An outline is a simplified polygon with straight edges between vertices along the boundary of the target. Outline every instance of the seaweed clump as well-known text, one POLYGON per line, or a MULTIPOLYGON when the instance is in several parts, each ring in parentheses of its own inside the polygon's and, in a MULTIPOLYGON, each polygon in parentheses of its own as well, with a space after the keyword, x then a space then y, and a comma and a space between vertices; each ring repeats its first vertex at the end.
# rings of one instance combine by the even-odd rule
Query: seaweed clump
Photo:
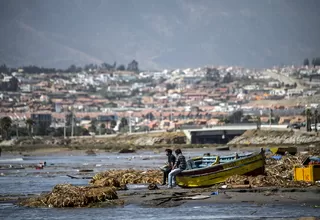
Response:
POLYGON ((126 170, 111 170, 104 172, 103 172, 96 174, 90 182, 90 184, 97 186, 108 186, 121 187, 127 184, 160 184, 162 180, 162 172, 159 170, 149 170, 145 171, 139 170, 130 169, 126 170))
POLYGON ((34 198, 30 198, 22 200, 19 204, 23 206, 32 207, 53 207, 57 208, 70 207, 89 207, 102 202, 106 202, 112 205, 120 204, 122 201, 114 201, 118 199, 117 193, 114 188, 108 187, 79 186, 74 186, 70 184, 59 184, 54 187, 50 193, 44 194, 34 198))

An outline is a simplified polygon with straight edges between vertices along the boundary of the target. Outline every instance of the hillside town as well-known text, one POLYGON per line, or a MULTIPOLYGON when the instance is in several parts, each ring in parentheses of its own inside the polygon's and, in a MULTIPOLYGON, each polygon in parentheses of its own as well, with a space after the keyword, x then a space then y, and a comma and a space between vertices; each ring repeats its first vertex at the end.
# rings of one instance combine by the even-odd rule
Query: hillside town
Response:
POLYGON ((275 67, 267 69, 253 69, 238 67, 210 66, 199 68, 195 68, 155 71, 138 71, 138 64, 135 60, 130 68, 107 68, 108 66, 94 66, 90 68, 74 70, 69 72, 33 73, 27 72, 22 68, 9 73, 0 73, 0 118, 9 116, 12 122, 9 136, 38 135, 68 136, 87 135, 105 135, 120 132, 138 132, 154 130, 171 130, 179 128, 198 127, 211 127, 225 124, 254 123, 258 120, 263 124, 285 124, 289 125, 306 122, 305 113, 307 108, 314 112, 318 108, 320 88, 320 68, 316 66, 296 66, 275 67))

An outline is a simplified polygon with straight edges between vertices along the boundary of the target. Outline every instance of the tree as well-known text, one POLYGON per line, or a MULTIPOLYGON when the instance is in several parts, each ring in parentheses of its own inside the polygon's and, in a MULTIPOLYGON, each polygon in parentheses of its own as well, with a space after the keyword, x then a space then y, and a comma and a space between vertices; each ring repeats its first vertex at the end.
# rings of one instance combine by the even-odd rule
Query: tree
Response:
POLYGON ((122 64, 118 66, 117 69, 119 71, 125 71, 125 66, 122 64))
POLYGON ((220 77, 219 70, 218 70, 215 68, 208 68, 206 69, 206 73, 205 77, 207 81, 219 81, 220 79, 220 77))
POLYGON ((138 72, 139 70, 138 62, 134 60, 128 64, 127 70, 130 71, 138 72))
POLYGON ((8 140, 9 136, 8 137, 9 131, 12 125, 12 121, 10 117, 6 116, 0 119, 0 128, 3 141, 4 140, 8 140))
POLYGON ((103 123, 101 123, 99 127, 99 132, 100 136, 101 134, 105 134, 106 132, 106 125, 103 123))
POLYGON ((270 108, 269 117, 268 123, 269 121, 269 123, 273 123, 273 115, 274 117, 273 113, 273 109, 270 108))
POLYGON ((127 118, 123 117, 122 119, 121 117, 120 123, 118 128, 121 133, 128 132, 129 130, 128 122, 127 118))
POLYGON ((305 66, 309 66, 309 59, 307 57, 305 60, 304 58, 303 65, 305 66))
POLYGON ((7 91, 18 91, 19 87, 19 82, 17 78, 13 76, 11 76, 10 80, 6 82, 0 82, 0 90, 7 91))
POLYGON ((68 67, 66 71, 72 73, 76 73, 77 72, 77 68, 73 63, 69 68, 68 67))
POLYGON ((115 126, 117 125, 117 122, 114 120, 113 119, 110 123, 110 126, 112 129, 116 127, 115 126))
POLYGON ((118 127, 123 128, 128 125, 128 121, 124 116, 122 119, 121 117, 120 126, 118 127))
POLYGON ((318 110, 316 109, 314 113, 314 118, 315 130, 317 133, 317 127, 319 115, 318 114, 318 110))
POLYGON ((169 91, 167 90, 172 90, 176 88, 176 84, 175 84, 170 83, 166 84, 166 90, 169 91))
POLYGON ((147 119, 151 120, 151 121, 155 119, 154 114, 153 116, 152 112, 150 112, 145 115, 145 119, 147 119))
POLYGON ((92 119, 90 123, 91 127, 90 125, 89 130, 90 132, 94 132, 95 134, 96 130, 97 126, 96 127, 97 121, 96 119, 92 119))
POLYGON ((109 70, 113 70, 114 69, 114 65, 113 65, 106 63, 102 63, 101 66, 102 69, 109 70))
POLYGON ((257 118, 257 130, 260 130, 261 126, 261 118, 259 115, 257 118))
POLYGON ((314 67, 319 66, 320 66, 320 57, 315 57, 317 58, 313 58, 312 63, 312 64, 314 67))
POLYGON ((306 119, 307 117, 306 121, 307 119, 306 128, 307 132, 310 132, 312 130, 311 127, 311 118, 312 116, 311 109, 308 108, 306 111, 306 119))
POLYGON ((26 119, 25 123, 28 131, 28 134, 31 138, 32 134, 32 129, 35 123, 31 118, 27 118, 29 119, 26 119))
POLYGON ((186 104, 186 103, 179 100, 176 104, 177 107, 185 106, 186 104))
POLYGON ((7 64, 4 64, 0 66, 0 73, 9 73, 9 68, 5 65, 7 64))
POLYGON ((226 75, 225 77, 224 75, 223 82, 224 83, 228 83, 232 82, 232 77, 230 72, 229 71, 226 75))
POLYGON ((71 111, 69 111, 66 115, 66 126, 68 126, 68 127, 72 125, 72 122, 75 122, 75 117, 73 112, 71 111))
POLYGON ((139 89, 133 89, 131 92, 131 96, 134 96, 139 95, 140 92, 139 89))
POLYGON ((249 115, 245 115, 243 118, 242 122, 247 123, 251 120, 252 120, 252 117, 249 115))
POLYGON ((228 117, 228 120, 233 123, 237 123, 241 122, 242 117, 243 115, 243 111, 241 110, 237 111, 236 110, 233 114, 228 117))

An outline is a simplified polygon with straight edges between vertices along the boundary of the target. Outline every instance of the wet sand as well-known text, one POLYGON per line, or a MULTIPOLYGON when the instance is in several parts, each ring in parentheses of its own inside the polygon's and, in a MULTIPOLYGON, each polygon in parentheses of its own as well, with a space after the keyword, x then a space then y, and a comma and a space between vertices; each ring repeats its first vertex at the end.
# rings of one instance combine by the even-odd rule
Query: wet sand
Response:
MULTIPOLYGON (((83 149, 76 149, 68 147, 59 147, 47 146, 43 146, 38 148, 32 148, 28 149, 27 147, 22 149, 20 148, 13 148, 9 150, 5 149, 2 153, 2 157, 20 156, 58 156, 71 155, 75 156, 82 155, 86 155, 86 150, 93 150, 96 154, 107 153, 118 152, 122 149, 126 149, 128 147, 123 147, 119 146, 112 149, 113 150, 100 149, 102 148, 87 147, 83 149)), ((217 146, 212 145, 200 146, 200 145, 193 148, 187 147, 184 144, 179 147, 185 152, 199 152, 199 156, 203 153, 209 153, 216 152, 217 146)), ((134 150, 137 152, 152 151, 156 153, 161 153, 165 156, 165 149, 168 148, 174 149, 180 146, 176 145, 171 145, 167 145, 155 146, 145 146, 140 149, 134 150)), ((259 151, 260 147, 248 146, 244 146, 242 147, 230 147, 230 151, 219 151, 216 153, 223 154, 231 154, 238 151, 259 151)))
POLYGON ((316 208, 320 208, 320 187, 312 187, 304 189, 298 188, 264 188, 242 189, 226 189, 224 190, 211 188, 201 189, 183 189, 178 187, 171 189, 167 189, 166 186, 162 186, 157 190, 142 190, 120 191, 118 192, 119 198, 124 200, 126 205, 131 204, 146 207, 157 207, 161 208, 179 206, 183 204, 202 205, 212 204, 231 203, 251 203, 259 205, 268 204, 297 204, 303 206, 311 206, 316 208), (214 191, 215 195, 211 195, 214 191), (202 198, 198 196, 204 196, 202 198))

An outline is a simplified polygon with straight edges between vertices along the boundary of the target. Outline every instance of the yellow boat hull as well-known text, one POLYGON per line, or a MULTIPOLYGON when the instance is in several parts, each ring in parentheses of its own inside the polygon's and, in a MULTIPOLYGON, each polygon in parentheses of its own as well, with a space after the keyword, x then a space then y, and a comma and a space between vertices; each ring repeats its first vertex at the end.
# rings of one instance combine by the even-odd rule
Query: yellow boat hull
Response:
POLYGON ((181 187, 206 187, 225 182, 228 177, 235 175, 255 175, 264 174, 265 157, 262 151, 261 153, 255 154, 249 157, 229 162, 224 164, 220 164, 204 168, 194 169, 190 170, 186 170, 179 174, 176 178, 176 183, 181 187))

